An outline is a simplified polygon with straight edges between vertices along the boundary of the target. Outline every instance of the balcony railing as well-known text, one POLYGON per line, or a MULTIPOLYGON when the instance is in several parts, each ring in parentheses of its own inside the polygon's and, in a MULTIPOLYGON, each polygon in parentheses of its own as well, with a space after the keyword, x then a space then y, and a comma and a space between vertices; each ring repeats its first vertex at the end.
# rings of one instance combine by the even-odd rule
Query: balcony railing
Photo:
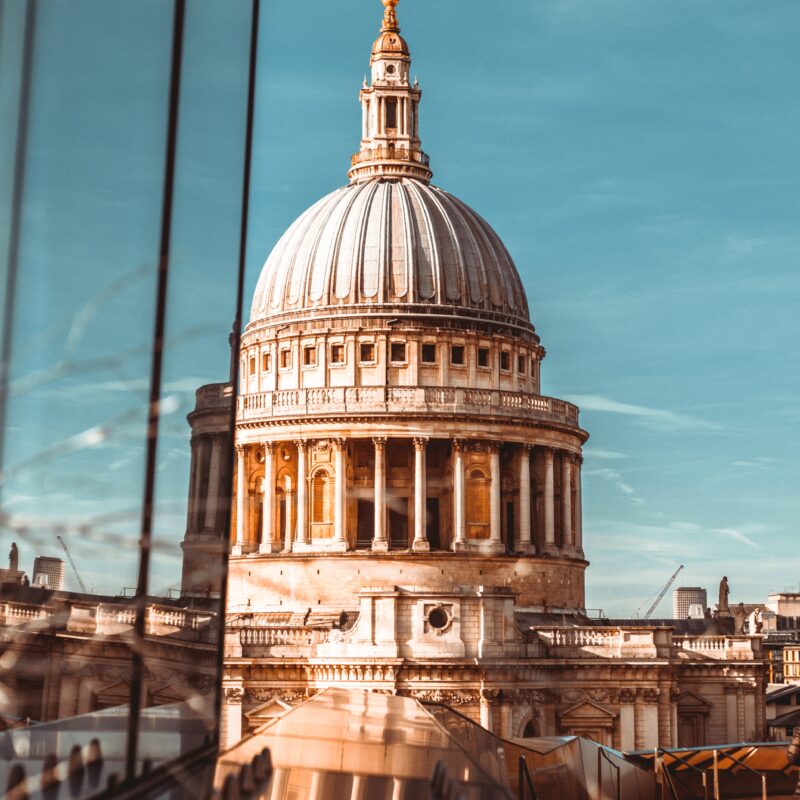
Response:
POLYGON ((700 636, 696 637, 675 637, 674 641, 679 649, 704 658, 722 660, 740 660, 751 661, 760 657, 761 650, 760 639, 747 636, 700 636))
POLYGON ((420 151, 402 149, 391 147, 378 147, 362 151, 353 155, 351 161, 353 167, 366 162, 389 160, 389 161, 408 162, 429 166, 429 159, 428 155, 420 151))
POLYGON ((473 416, 480 415, 539 420, 574 426, 579 425, 579 411, 577 406, 559 399, 526 393, 500 390, 418 386, 414 387, 334 387, 270 391, 240 396, 239 401, 239 420, 280 419, 307 416, 331 416, 369 414, 439 414, 473 416))

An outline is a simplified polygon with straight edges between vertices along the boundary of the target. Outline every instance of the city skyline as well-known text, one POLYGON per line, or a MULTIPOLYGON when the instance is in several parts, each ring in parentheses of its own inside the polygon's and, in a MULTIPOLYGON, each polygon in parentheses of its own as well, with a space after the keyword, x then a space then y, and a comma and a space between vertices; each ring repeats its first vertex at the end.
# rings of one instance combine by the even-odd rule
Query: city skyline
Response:
MULTIPOLYGON (((799 12, 789 3, 775 3, 769 17, 739 2, 688 4, 572 3, 508 3, 494 10, 490 28, 475 23, 486 15, 475 1, 452 8, 405 0, 399 12, 403 32, 414 44, 415 69, 422 83, 421 134, 437 184, 465 199, 495 227, 511 251, 528 292, 532 319, 549 353, 543 364, 543 393, 576 401, 591 437, 585 452, 584 513, 588 604, 615 616, 631 616, 684 563, 683 584, 707 586, 712 596, 723 573, 731 579, 732 601, 761 601, 769 590, 797 586, 800 558, 792 553, 799 500, 791 495, 797 472, 797 377, 785 348, 798 328, 792 312, 798 295, 797 162, 792 143, 799 124, 788 67, 797 59, 789 32, 799 12)), ((344 11, 329 4, 308 13, 290 3, 269 4, 262 20, 247 301, 268 252, 288 223, 320 195, 343 184, 359 134, 358 88, 369 59, 363 43, 375 35, 375 2, 344 11)), ((188 467, 186 412, 195 384, 224 377, 227 341, 215 335, 202 365, 191 353, 171 385, 181 399, 165 431, 183 441, 174 451, 166 498, 178 508, 185 503, 188 467)), ((91 384, 101 395, 120 391, 110 379, 91 384)), ((211 277, 202 290, 207 298, 226 284, 211 277)), ((31 514, 23 499, 16 513, 31 514)))

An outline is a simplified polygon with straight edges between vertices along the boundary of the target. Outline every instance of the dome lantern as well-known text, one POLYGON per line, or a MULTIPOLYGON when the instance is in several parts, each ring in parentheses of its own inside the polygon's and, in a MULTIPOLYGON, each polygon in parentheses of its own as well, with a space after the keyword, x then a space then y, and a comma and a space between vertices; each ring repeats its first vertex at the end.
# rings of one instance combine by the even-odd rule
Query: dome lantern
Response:
POLYGON ((379 177, 394 178, 409 177, 429 182, 432 175, 427 154, 422 151, 419 136, 418 112, 421 93, 416 84, 412 86, 409 79, 411 59, 408 45, 400 34, 396 8, 399 0, 383 0, 385 11, 380 33, 373 46, 371 60, 371 83, 362 87, 360 94, 362 109, 362 134, 360 151, 352 157, 352 166, 349 172, 350 181, 354 183, 379 177))

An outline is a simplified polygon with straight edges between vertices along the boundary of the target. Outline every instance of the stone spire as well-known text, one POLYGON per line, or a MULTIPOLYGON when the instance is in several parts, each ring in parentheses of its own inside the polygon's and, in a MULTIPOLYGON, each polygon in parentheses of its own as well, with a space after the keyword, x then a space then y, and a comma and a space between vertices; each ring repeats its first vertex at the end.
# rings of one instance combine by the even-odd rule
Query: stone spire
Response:
POLYGON ((412 86, 409 79, 411 60, 408 45, 400 34, 396 8, 399 0, 382 0, 385 7, 383 22, 380 33, 373 46, 371 60, 371 83, 365 82, 360 93, 363 114, 361 148, 353 157, 349 177, 353 183, 380 177, 388 179, 410 177, 429 182, 432 174, 429 168, 427 155, 422 151, 418 131, 418 112, 421 93, 416 83, 412 86))

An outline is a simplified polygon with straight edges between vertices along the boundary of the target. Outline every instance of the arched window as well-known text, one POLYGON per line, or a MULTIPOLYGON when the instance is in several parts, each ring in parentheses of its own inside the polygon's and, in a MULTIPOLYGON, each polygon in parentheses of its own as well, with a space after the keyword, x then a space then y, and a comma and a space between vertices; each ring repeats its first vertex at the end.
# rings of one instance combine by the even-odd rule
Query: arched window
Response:
POLYGON ((330 523, 332 520, 331 484, 332 485, 330 473, 325 469, 321 469, 315 473, 312 479, 311 493, 312 515, 311 513, 312 523, 330 523))
POLYGON ((466 492, 466 522, 468 538, 484 538, 489 536, 490 510, 490 482, 487 475, 481 468, 475 467, 468 470, 466 492))

